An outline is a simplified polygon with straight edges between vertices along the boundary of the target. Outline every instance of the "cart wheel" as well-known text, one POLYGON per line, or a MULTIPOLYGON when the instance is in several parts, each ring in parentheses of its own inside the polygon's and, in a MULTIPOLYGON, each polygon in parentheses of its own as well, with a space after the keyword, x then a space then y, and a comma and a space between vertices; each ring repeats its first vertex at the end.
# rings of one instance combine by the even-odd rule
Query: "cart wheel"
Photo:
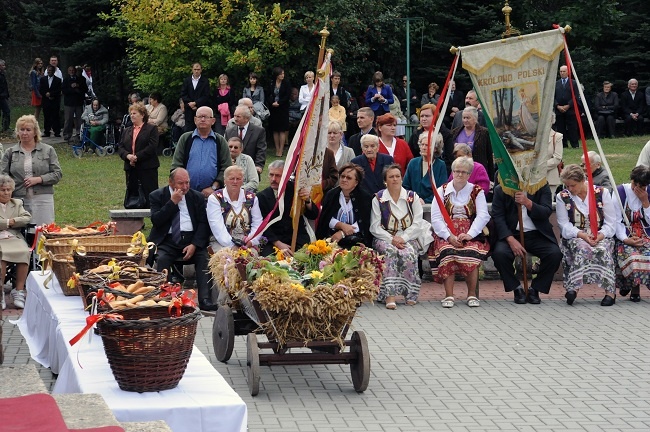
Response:
POLYGON ((78 158, 82 158, 81 157, 83 153, 83 152, 81 147, 72 147, 73 155, 78 158))
POLYGON ((218 360, 225 363, 231 358, 234 346, 234 323, 233 314, 231 308, 226 305, 222 305, 217 310, 213 324, 212 335, 214 351, 218 360))
POLYGON ((357 354, 357 360, 350 363, 351 375, 354 388, 359 393, 364 392, 368 387, 370 375, 370 359, 367 340, 364 332, 360 331, 356 331, 352 333, 350 351, 357 354))
POLYGON ((94 151, 96 155, 101 157, 106 155, 106 150, 105 148, 100 146, 96 146, 94 151))
POLYGON ((112 145, 108 145, 104 147, 105 150, 107 155, 111 155, 115 153, 115 147, 112 145))
POLYGON ((166 157, 172 156, 172 152, 171 148, 166 148, 162 150, 162 155, 166 157))
POLYGON ((247 336, 247 358, 248 380, 248 385, 251 396, 256 396, 259 392, 260 367, 259 356, 259 349, 256 335, 250 332, 247 336))

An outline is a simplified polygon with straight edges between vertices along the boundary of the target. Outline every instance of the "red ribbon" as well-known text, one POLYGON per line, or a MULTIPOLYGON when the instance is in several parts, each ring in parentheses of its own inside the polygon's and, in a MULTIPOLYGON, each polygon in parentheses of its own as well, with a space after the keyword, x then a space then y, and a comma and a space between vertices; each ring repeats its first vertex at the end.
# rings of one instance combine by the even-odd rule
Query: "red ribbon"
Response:
POLYGON ((174 317, 178 317, 182 316, 182 306, 196 307, 196 301, 195 303, 196 293, 194 290, 187 290, 179 297, 174 298, 169 306, 169 310, 170 316, 174 317))
MULTIPOLYGON (((568 47, 566 40, 566 34, 563 32, 565 63, 568 74, 568 82, 571 92, 574 111, 580 135, 583 153, 583 157, 585 162, 585 173, 587 177, 589 186, 588 190, 589 214, 589 219, 591 232, 594 237, 598 236, 597 208, 595 194, 593 187, 594 186, 592 172, 588 155, 588 149, 580 115, 578 104, 573 85, 571 63, 568 47)), ((553 27, 559 29, 559 25, 553 23, 553 27)))
POLYGON ((161 297, 165 297, 170 296, 168 297, 176 298, 179 292, 180 293, 182 289, 182 288, 180 284, 178 283, 174 284, 166 283, 160 286, 162 293, 161 297))
POLYGON ((75 345, 78 341, 82 339, 85 334, 98 322, 105 318, 118 319, 124 319, 122 315, 116 314, 98 314, 94 315, 86 317, 86 326, 75 336, 68 342, 71 346, 75 345))

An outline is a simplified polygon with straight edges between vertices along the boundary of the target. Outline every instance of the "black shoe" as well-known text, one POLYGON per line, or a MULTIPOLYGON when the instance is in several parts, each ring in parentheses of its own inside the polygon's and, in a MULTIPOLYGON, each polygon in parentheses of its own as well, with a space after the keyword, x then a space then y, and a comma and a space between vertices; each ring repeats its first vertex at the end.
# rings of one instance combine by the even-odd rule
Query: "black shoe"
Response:
POLYGON ((608 295, 605 295, 601 302, 601 306, 611 306, 615 304, 615 298, 608 295))
POLYGON ((201 310, 208 311, 215 311, 218 309, 219 305, 214 303, 209 299, 205 299, 207 300, 200 300, 199 303, 199 307, 201 310))
POLYGON ((540 304, 541 302, 539 295, 539 294, 535 289, 529 288, 527 297, 526 298, 527 303, 534 304, 540 304))
POLYGON ((59 134, 55 134, 54 137, 61 138, 61 135, 59 134))
POLYGON ((41 137, 45 137, 49 138, 50 137, 50 133, 45 133, 41 135, 43 136, 41 137))
POLYGON ((622 288, 619 290, 619 294, 624 297, 628 295, 630 293, 631 289, 626 289, 622 288))
POLYGON ((568 305, 572 305, 574 302, 577 296, 577 292, 574 290, 569 290, 565 295, 566 301, 568 305))
POLYGON ((525 304, 526 302, 526 296, 524 291, 523 288, 519 287, 513 291, 514 297, 514 302, 517 304, 525 304))
POLYGON ((641 301, 640 295, 638 294, 631 294, 630 299, 630 301, 637 303, 641 301))

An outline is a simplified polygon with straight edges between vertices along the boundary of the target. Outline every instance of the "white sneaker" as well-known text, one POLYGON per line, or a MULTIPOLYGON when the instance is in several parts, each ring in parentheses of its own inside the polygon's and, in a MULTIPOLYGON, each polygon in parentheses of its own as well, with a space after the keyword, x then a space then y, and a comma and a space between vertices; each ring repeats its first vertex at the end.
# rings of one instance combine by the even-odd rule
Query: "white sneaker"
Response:
POLYGON ((0 292, 1 292, 0 305, 3 311, 4 310, 6 309, 6 305, 4 289, 2 288, 1 287, 0 292))
POLYGON ((25 305, 25 291, 24 289, 19 291, 15 289, 14 289, 10 292, 13 301, 14 307, 18 309, 24 309, 25 305))

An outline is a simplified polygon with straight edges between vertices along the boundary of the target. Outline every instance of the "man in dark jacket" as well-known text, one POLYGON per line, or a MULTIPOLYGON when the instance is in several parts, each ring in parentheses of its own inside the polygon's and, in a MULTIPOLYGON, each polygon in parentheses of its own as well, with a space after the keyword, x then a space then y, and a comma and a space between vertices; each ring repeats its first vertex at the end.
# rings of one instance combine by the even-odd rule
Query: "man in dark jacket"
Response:
POLYGON ((76 70, 74 66, 68 66, 68 75, 63 79, 62 88, 64 107, 64 120, 63 137, 67 142, 72 138, 79 136, 81 121, 81 117, 83 110, 85 94, 88 91, 85 79, 77 75, 76 70))
POLYGON ((54 132, 55 137, 60 137, 61 128, 60 119, 60 104, 62 85, 62 80, 55 75, 55 67, 51 64, 47 66, 47 74, 41 78, 40 83, 39 90, 42 96, 42 107, 44 118, 44 130, 43 137, 50 137, 50 131, 54 132))
POLYGON ((185 132, 194 130, 194 118, 198 109, 203 106, 209 106, 210 102, 210 85, 207 77, 202 75, 202 68, 201 64, 197 62, 192 65, 192 75, 184 80, 181 91, 181 99, 183 100, 185 108, 184 112, 185 120, 185 132))
POLYGON ((514 292, 514 302, 518 304, 530 303, 535 305, 540 303, 539 292, 549 293, 554 274, 557 270, 561 262, 562 254, 560 250, 549 219, 553 211, 550 187, 546 184, 533 195, 519 191, 515 193, 514 198, 504 193, 500 185, 495 186, 492 207, 492 220, 494 221, 498 240, 494 246, 492 256, 495 265, 503 281, 506 292, 514 292), (518 279, 515 275, 514 261, 517 256, 525 259, 527 252, 540 258, 540 266, 536 277, 529 288, 527 297, 518 279), (523 228, 519 224, 517 204, 522 206, 523 228), (521 229, 524 231, 524 245, 519 242, 521 229))
POLYGON ((190 178, 186 169, 178 168, 172 171, 169 177, 169 185, 158 189, 150 194, 151 215, 152 227, 148 240, 156 244, 157 248, 156 270, 168 270, 178 260, 195 265, 196 280, 198 291, 199 307, 204 310, 216 310, 217 305, 212 303, 209 282, 210 278, 207 273, 208 255, 207 249, 210 232, 203 196, 200 192, 190 189, 190 178))

